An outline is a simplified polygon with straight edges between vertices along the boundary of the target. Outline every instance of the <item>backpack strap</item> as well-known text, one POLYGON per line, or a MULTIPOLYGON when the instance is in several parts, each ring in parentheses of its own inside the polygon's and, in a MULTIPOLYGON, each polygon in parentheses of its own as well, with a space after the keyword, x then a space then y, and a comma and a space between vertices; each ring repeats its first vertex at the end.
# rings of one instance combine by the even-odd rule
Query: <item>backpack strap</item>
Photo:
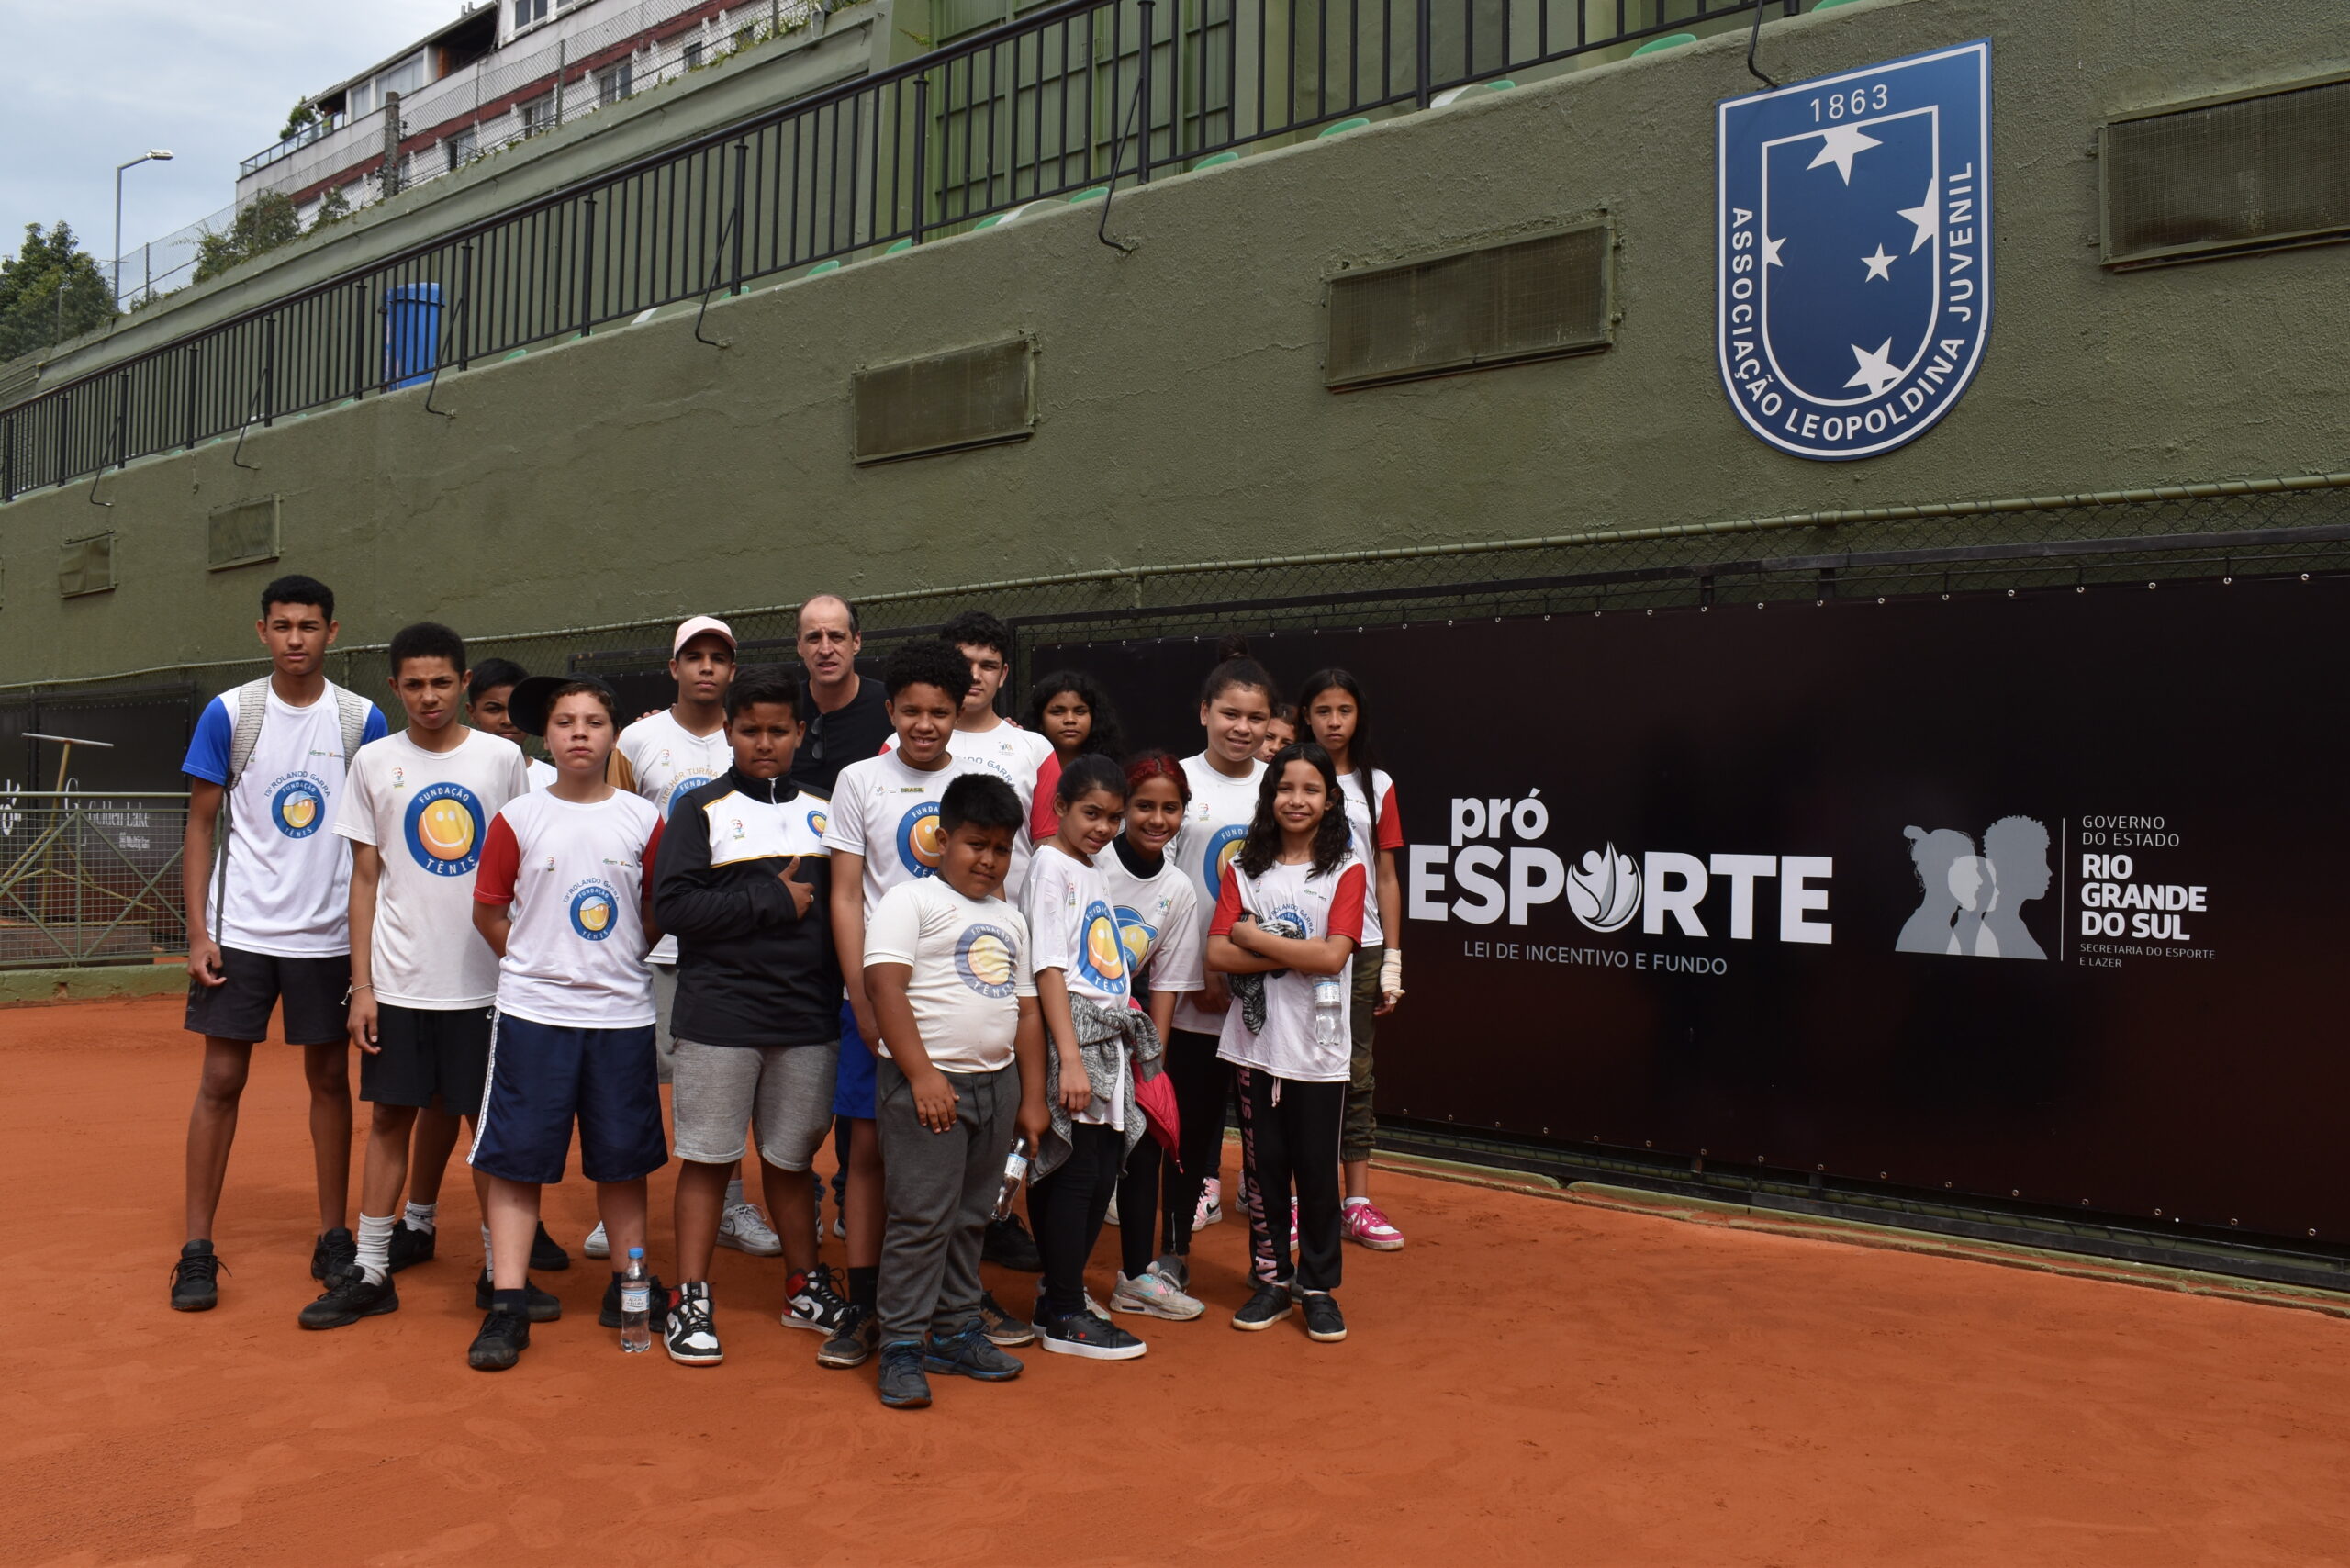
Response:
POLYGON ((217 946, 220 938, 220 923, 224 906, 226 863, 232 830, 233 794, 254 753, 268 704, 270 679, 266 675, 235 689, 236 709, 229 750, 228 774, 216 823, 211 887, 212 896, 211 935, 217 946))
POLYGON ((329 682, 329 689, 336 702, 342 745, 342 759, 347 778, 356 754, 364 742, 367 721, 374 711, 372 704, 358 694, 329 682))

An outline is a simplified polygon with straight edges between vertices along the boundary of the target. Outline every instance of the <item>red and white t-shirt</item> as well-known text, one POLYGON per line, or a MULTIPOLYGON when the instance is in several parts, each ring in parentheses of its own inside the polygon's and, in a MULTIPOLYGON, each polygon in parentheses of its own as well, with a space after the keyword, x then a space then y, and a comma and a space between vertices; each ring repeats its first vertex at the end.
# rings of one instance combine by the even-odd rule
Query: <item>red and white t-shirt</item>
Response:
POLYGON ((476 902, 515 908, 506 952, 499 964, 496 1002, 499 1012, 549 1025, 611 1029, 650 1026, 655 1019, 643 910, 662 826, 659 812, 643 798, 617 790, 601 802, 581 805, 536 790, 509 801, 491 822, 476 876, 476 902))
MULTIPOLYGON (((1371 790, 1377 801, 1376 812, 1364 797, 1360 772, 1351 770, 1338 777, 1355 850, 1369 869, 1378 866, 1378 851, 1399 852, 1405 846, 1393 780, 1383 770, 1371 769, 1371 790)), ((1370 897, 1366 901, 1360 946, 1366 948, 1384 946, 1385 939, 1377 900, 1374 876, 1370 897)))
MULTIPOLYGON (((1360 858, 1350 852, 1335 871, 1313 876, 1310 863, 1275 864, 1259 878, 1249 878, 1236 859, 1223 869, 1218 902, 1209 927, 1210 935, 1228 935, 1243 908, 1266 925, 1285 915, 1311 941, 1339 935, 1360 944, 1368 877, 1360 858)), ((1339 1035, 1335 1046, 1317 1046, 1314 1030, 1314 977, 1285 971, 1265 976, 1266 1018, 1262 1030, 1251 1034, 1237 1001, 1223 1016, 1218 1056, 1222 1059, 1299 1081, 1345 1082, 1350 1075, 1349 1007, 1338 1009, 1339 1035)), ((1346 986, 1349 972, 1341 970, 1339 981, 1346 986)))

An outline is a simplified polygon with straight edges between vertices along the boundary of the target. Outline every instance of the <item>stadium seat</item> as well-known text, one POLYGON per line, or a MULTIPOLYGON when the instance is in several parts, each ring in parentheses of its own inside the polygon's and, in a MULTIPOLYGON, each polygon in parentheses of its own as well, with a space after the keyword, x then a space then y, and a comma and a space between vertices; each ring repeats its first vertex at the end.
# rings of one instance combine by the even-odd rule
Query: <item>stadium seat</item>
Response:
POLYGON ((510 362, 526 356, 530 351, 527 347, 514 349, 502 356, 501 363, 510 362))
POLYGON ((838 258, 819 263, 810 268, 804 276, 811 278, 837 271, 842 268, 843 263, 838 258))
POLYGON ((886 248, 883 253, 885 256, 897 254, 912 249, 913 244, 910 237, 899 240, 886 248))
POLYGON ((1513 80, 1503 79, 1486 83, 1472 83, 1449 89, 1431 98, 1431 107, 1445 106, 1481 92, 1496 92, 1513 89, 1516 85, 1513 80))
POLYGON ((1238 162, 1240 154, 1237 151, 1225 151, 1202 158, 1192 165, 1192 173, 1238 162))
POLYGON ((1658 38, 1641 45, 1633 51, 1634 58, 1681 47, 1698 41, 1695 34, 1684 32, 1658 38))
POLYGON ((1108 197, 1110 187, 1105 185, 1092 187, 1074 194, 1066 198, 1069 204, 1073 205, 1108 197))
POLYGON ((1367 127, 1371 122, 1367 117, 1352 117, 1327 127, 1317 133, 1317 140, 1328 139, 1367 127))
POLYGON ((1814 12, 1824 10, 1852 3, 1852 0, 1819 0, 1811 7, 1814 12))

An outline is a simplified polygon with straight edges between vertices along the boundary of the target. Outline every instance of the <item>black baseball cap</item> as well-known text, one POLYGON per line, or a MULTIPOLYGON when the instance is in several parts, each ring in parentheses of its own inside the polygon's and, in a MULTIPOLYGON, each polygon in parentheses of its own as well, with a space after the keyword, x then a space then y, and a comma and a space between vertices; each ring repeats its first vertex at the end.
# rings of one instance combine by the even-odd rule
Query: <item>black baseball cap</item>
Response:
POLYGON ((543 737, 554 693, 566 688, 591 687, 606 694, 617 711, 618 697, 607 684, 594 678, 571 675, 539 675, 526 677, 514 684, 509 697, 509 717, 518 729, 534 736, 543 737))

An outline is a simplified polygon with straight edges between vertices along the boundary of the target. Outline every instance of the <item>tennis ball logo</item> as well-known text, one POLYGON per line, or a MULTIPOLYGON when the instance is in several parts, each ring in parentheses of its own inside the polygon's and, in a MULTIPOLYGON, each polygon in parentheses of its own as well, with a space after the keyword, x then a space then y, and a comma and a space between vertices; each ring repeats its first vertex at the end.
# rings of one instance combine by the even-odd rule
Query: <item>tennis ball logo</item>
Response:
POLYGON ((618 906, 616 897, 610 888, 600 883, 591 882, 576 891, 569 905, 570 920, 576 934, 587 940, 599 942, 609 938, 615 924, 618 906))
MULTIPOLYGON (((671 815, 677 803, 688 794, 711 781, 708 775, 690 775, 677 779, 665 796, 660 807, 662 818, 666 823, 671 815)), ((665 762, 667 754, 664 753, 665 762)))
POLYGON ((1126 969, 1131 972, 1140 968, 1158 936, 1158 929, 1143 920, 1136 910, 1126 906, 1118 906, 1114 915, 1126 969))
POLYGON ((828 828, 828 818, 822 811, 811 811, 807 813, 806 822, 812 833, 820 838, 825 834, 828 828))
POLYGON ((1248 829, 1245 825, 1234 824, 1219 829, 1211 837, 1203 852, 1203 878, 1211 903, 1219 896, 1224 874, 1238 854, 1246 840, 1248 829))
POLYGON ((910 812, 901 820, 898 834, 901 866, 917 878, 934 875, 943 857, 944 835, 937 801, 925 801, 910 812))
POLYGON ((317 784, 307 778, 297 776, 279 786, 273 795, 271 812, 273 821, 283 835, 297 839, 305 838, 316 833, 322 823, 324 812, 323 794, 317 784))
POLYGON ((1081 969, 1089 980, 1106 989, 1123 989, 1125 949, 1114 920, 1106 905, 1098 902, 1089 905, 1084 918, 1081 969))
POLYGON ((463 786, 445 782, 430 786, 417 792, 404 814, 404 836, 414 862, 425 870, 441 876, 459 876, 471 872, 477 866, 479 847, 484 836, 485 815, 477 799, 463 786))
POLYGON ((1015 946, 1007 932, 991 924, 979 924, 969 926, 957 942, 956 962, 958 974, 970 990, 990 999, 1001 999, 1013 995, 1016 982, 1015 946))

